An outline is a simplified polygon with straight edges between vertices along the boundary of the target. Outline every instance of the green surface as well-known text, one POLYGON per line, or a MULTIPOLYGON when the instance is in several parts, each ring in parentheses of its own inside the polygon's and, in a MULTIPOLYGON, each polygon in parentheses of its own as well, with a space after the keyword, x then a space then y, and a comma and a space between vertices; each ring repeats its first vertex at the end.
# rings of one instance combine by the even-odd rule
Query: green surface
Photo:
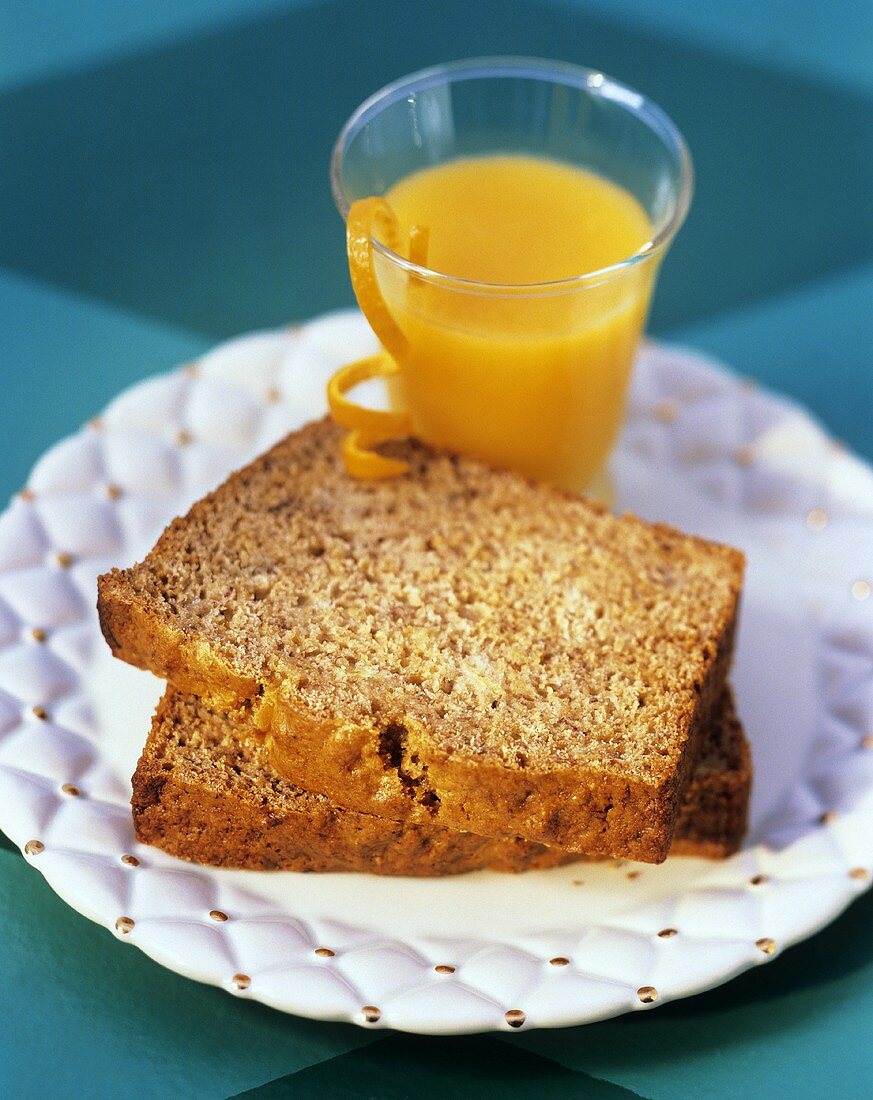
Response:
POLYGON ((500 1045, 496 1038, 450 1038, 436 1042, 416 1037, 394 1035, 370 1045, 239 1095, 256 1100, 277 1100, 332 1097, 348 1100, 438 1100, 460 1095, 474 1095, 480 1100, 504 1100, 508 1097, 536 1097, 545 1100, 560 1100, 569 1096, 603 1100, 626 1100, 640 1095, 622 1087, 561 1066, 551 1060, 500 1045))
POLYGON ((129 1096, 159 1100, 171 1095, 201 1099, 242 1093, 267 1100, 282 1097, 504 1097, 592 1097, 604 1100, 630 1095, 652 1098, 771 1097, 868 1096, 871 1068, 869 1036, 873 1010, 873 894, 861 898, 830 929, 717 990, 645 1013, 582 1028, 493 1037, 435 1040, 295 1019, 176 976, 70 910, 19 856, 0 851, 0 934, 2 945, 0 1096, 26 1100, 129 1096))
POLYGON ((238 24, 258 14, 289 8, 295 0, 175 0, 74 0, 6 0, 0 11, 0 88, 8 88, 50 75, 101 64, 107 57, 133 53, 186 37, 195 37, 205 29, 238 24))
POLYGON ((871 110, 866 96, 679 42, 666 49, 663 38, 581 15, 574 6, 515 0, 442 0, 422 19, 399 0, 327 0, 95 67, 12 89, 0 98, 0 144, 6 148, 26 128, 30 139, 0 170, 0 264, 217 336, 291 318, 302 318, 350 299, 341 230, 325 181, 329 151, 343 120, 361 99, 392 76, 460 54, 524 52, 590 63, 643 88, 679 123, 694 153, 700 197, 664 271, 653 318, 656 331, 870 258, 873 233, 871 110), (362 49, 378 29, 378 49, 362 49), (462 46, 456 28, 467 25, 462 46))
POLYGON ((870 1097, 873 1093, 873 1058, 869 1049, 873 1019, 873 895, 867 894, 824 932, 714 991, 664 1006, 653 1014, 639 1014, 582 1028, 533 1032, 506 1040, 567 1067, 615 1082, 653 1100, 706 1100, 724 1097, 766 1097, 777 1100, 805 1097, 870 1097))
POLYGON ((96 414, 120 389, 144 377, 195 357, 207 349, 212 341, 205 335, 141 317, 122 308, 0 268, 0 314, 4 346, 2 376, 7 387, 6 400, 0 401, 0 502, 23 485, 34 462, 48 447, 96 414))
POLYGON ((748 59, 777 72, 793 72, 841 86, 873 91, 873 5, 867 0, 837 0, 826 4, 819 0, 740 0, 681 5, 672 0, 576 0, 577 6, 609 17, 620 25, 638 29, 644 27, 667 38, 690 42, 711 50, 748 59))
POLYGON ((5 1021, 0 1038, 0 1096, 14 1100, 64 1100, 82 1097, 137 1097, 148 1100, 177 1096, 207 1100, 241 1091, 371 1042, 375 1036, 351 1025, 323 1025, 313 1021, 293 1020, 253 1002, 235 1000, 225 992, 178 977, 67 907, 19 856, 0 851, 0 936, 2 940, 2 982, 0 986, 0 1019, 5 1021))
MULTIPOLYGON (((873 82, 870 66, 873 7, 860 0, 683 5, 677 0, 492 0, 293 2, 278 0, 31 0, 10 0, 0 10, 0 316, 3 332, 0 497, 20 488, 39 453, 90 416, 125 384, 193 357, 224 335, 350 303, 339 222, 326 189, 327 154, 339 125, 361 98, 387 80, 424 64, 477 53, 532 52, 597 66, 653 95, 676 118, 692 146, 699 180, 693 212, 665 269, 653 318, 654 331, 718 353, 739 370, 800 398, 855 449, 873 458, 873 82)), ((433 1041, 294 1019, 177 977, 71 911, 0 837, 0 1098, 34 1097, 412 1096, 599 1097, 857 1097, 873 1096, 873 960, 870 894, 821 935, 718 990, 656 1011, 575 1030, 433 1041)))

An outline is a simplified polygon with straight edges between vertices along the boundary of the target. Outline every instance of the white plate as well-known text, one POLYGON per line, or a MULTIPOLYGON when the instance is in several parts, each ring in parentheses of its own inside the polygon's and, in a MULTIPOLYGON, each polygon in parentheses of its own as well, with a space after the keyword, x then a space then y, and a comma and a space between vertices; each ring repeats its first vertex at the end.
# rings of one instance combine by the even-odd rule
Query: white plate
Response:
POLYGON ((135 842, 129 814, 129 781, 161 684, 111 659, 99 633, 94 607, 96 574, 144 555, 166 522, 241 463, 322 410, 325 379, 336 365, 371 350, 371 337, 357 313, 331 314, 298 330, 259 334, 225 343, 194 366, 154 378, 121 395, 97 421, 51 450, 35 467, 27 489, 0 519, 0 825, 68 903, 177 972, 296 1014, 427 1033, 571 1025, 643 1008, 715 986, 821 928, 870 884, 873 849, 873 471, 838 449, 803 412, 687 352, 650 344, 640 356, 627 428, 615 462, 620 506, 740 545, 749 555, 748 575, 734 681, 756 762, 751 834, 743 852, 722 864, 677 857, 658 867, 626 864, 580 865, 513 876, 484 872, 439 880, 385 879, 371 876, 228 872, 186 864, 135 842))

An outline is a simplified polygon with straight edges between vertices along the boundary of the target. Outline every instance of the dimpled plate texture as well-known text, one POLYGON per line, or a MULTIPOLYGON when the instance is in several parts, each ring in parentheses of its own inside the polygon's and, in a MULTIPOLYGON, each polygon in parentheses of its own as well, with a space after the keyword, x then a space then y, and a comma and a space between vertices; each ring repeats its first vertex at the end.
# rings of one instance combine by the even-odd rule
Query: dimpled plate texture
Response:
POLYGON ((181 974, 304 1016, 439 1034, 577 1024, 652 1006, 717 985, 818 930, 868 887, 873 862, 873 472, 830 440, 803 411, 687 351, 649 344, 639 356, 626 430, 613 462, 619 506, 742 546, 750 559, 734 679, 756 764, 751 831, 744 850, 722 864, 676 857, 659 867, 613 862, 502 876, 488 872, 438 880, 222 871, 183 863, 135 841, 129 811, 129 780, 162 686, 153 677, 113 661, 100 635, 94 604, 97 573, 142 557, 169 519, 283 434, 324 411, 324 383, 335 366, 372 350, 372 337, 357 313, 330 314, 299 329, 254 334, 221 345, 196 364, 151 379, 124 393, 96 420, 46 454, 0 521, 0 826, 70 905, 181 974))

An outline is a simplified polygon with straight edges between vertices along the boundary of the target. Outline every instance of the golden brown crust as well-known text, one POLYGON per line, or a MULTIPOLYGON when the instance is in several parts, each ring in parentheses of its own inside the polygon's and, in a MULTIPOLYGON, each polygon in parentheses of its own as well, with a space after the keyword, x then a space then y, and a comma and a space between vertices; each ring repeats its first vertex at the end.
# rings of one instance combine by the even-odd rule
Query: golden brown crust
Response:
MULTIPOLYGON (((334 806, 327 798, 299 789, 273 771, 262 743, 253 729, 207 709, 199 700, 168 689, 154 716, 151 733, 133 779, 133 812, 138 838, 187 860, 229 867, 331 872, 356 871, 390 875, 431 876, 461 873, 482 868, 511 872, 556 866, 584 857, 520 840, 495 840, 431 826, 400 823, 334 806)), ((751 777, 747 745, 727 691, 705 745, 706 762, 691 779, 680 813, 672 853, 720 858, 736 850, 743 834, 751 777)))
POLYGON ((168 689, 156 710, 148 740, 133 777, 132 811, 138 839, 189 861, 247 869, 334 872, 364 872, 384 875, 441 876, 485 868, 509 872, 557 866, 575 858, 566 853, 522 841, 495 840, 436 827, 410 825, 339 808, 323 796, 300 789, 275 773, 257 732, 209 709, 196 698, 168 689))
POLYGON ((679 802, 729 666, 743 563, 738 552, 629 517, 614 519, 588 503, 410 443, 417 474, 396 484, 352 483, 340 472, 335 428, 321 422, 287 438, 173 523, 142 565, 99 578, 100 623, 115 654, 209 700, 213 706, 248 713, 269 736, 274 764, 292 779, 351 808, 405 821, 530 840, 595 853, 659 862, 668 850, 679 802))
MULTIPOLYGON (((440 823, 456 829, 459 819, 466 830, 506 836, 504 821, 519 822, 518 831, 541 837, 550 847, 580 850, 591 856, 631 858, 645 862, 662 862, 671 846, 677 809, 699 753, 701 742, 725 685, 733 647, 733 620, 723 637, 710 679, 702 692, 682 762, 668 790, 654 791, 635 785, 604 781, 604 776, 554 773, 529 784, 524 773, 489 772, 486 765, 479 765, 473 777, 463 776, 467 763, 447 761, 449 771, 438 790, 466 790, 456 812, 440 817, 440 823), (556 807, 570 807, 580 818, 567 820, 556 807), (542 806, 553 806, 544 819, 542 806)), ((279 760, 279 771, 309 789, 327 794, 345 808, 431 826, 435 823, 425 804, 410 801, 400 778, 404 758, 416 753, 407 746, 392 768, 397 778, 392 798, 385 798, 386 774, 383 756, 378 749, 379 731, 369 731, 377 751, 366 752, 366 731, 354 728, 327 736, 323 727, 298 727, 295 738, 283 742, 298 751, 279 760), (355 777, 355 785, 343 783, 345 776, 355 777)), ((113 626, 135 642, 123 652, 127 661, 171 679, 180 690, 196 693, 215 708, 239 712, 242 703, 259 698, 257 684, 244 681, 231 668, 215 660, 198 662, 196 646, 176 632, 167 631, 128 597, 123 587, 115 593, 115 574, 101 576, 101 623, 104 609, 111 606, 113 626)), ((115 653, 120 643, 104 626, 107 638, 115 653)), ((273 765, 281 751, 269 736, 273 765)), ((254 709, 264 723, 264 710, 254 709)), ((439 764, 432 772, 443 776, 439 764)))
POLYGON ((731 700, 723 709, 722 716, 705 745, 697 768, 687 788, 677 818, 671 853, 722 859, 737 850, 746 831, 752 778, 751 751, 731 700))

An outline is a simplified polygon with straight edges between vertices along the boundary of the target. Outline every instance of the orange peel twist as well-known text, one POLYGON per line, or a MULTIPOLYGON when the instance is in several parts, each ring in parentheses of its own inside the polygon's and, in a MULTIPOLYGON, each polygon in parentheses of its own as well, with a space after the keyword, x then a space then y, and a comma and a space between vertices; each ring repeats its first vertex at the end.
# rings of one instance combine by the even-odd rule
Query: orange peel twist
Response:
POLYGON ((381 479, 402 475, 408 471, 408 463, 377 454, 373 449, 383 443, 408 437, 412 426, 409 413, 370 409, 351 402, 345 395, 348 390, 367 380, 379 377, 386 378, 398 372, 398 364, 383 355, 376 355, 344 365, 334 373, 328 383, 327 392, 329 408, 335 422, 352 430, 342 442, 342 453, 347 472, 353 477, 381 479))
POLYGON ((378 285, 373 264, 372 239, 375 232, 385 245, 395 251, 399 249, 399 229, 395 213, 383 198, 370 197, 353 202, 347 217, 347 246, 352 286, 359 305, 383 347, 397 362, 402 362, 408 350, 408 341, 389 311, 378 285))
POLYGON ((390 441, 407 438, 411 431, 411 418, 408 413, 370 409, 350 401, 346 396, 347 391, 365 381, 379 377, 386 378, 398 372, 408 350, 408 341, 390 313, 378 285, 373 264, 372 240, 375 233, 390 249, 398 250, 400 233, 396 217, 385 199, 370 196, 353 203, 347 216, 347 244, 351 281, 359 306, 386 352, 350 363, 340 368, 332 375, 327 388, 328 402, 333 421, 351 430, 342 442, 342 455, 347 472, 352 477, 378 479, 400 476, 408 471, 408 463, 378 454, 373 448, 390 441))

